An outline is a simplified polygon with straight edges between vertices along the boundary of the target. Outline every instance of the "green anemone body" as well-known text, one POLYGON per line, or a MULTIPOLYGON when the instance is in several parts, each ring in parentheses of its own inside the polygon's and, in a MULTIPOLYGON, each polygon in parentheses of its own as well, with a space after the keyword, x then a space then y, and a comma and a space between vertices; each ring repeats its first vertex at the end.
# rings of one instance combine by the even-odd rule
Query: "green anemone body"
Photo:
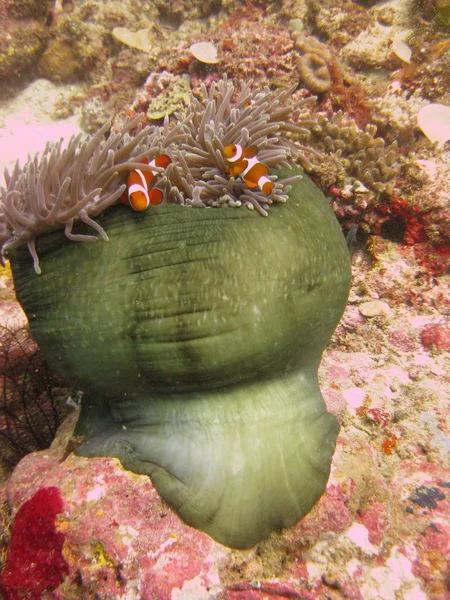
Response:
POLYGON ((120 205, 110 208, 97 218, 111 240, 107 243, 73 243, 59 229, 40 236, 36 242, 43 274, 35 274, 26 246, 10 251, 17 296, 29 319, 31 329, 53 369, 84 393, 78 430, 86 439, 76 452, 88 456, 116 456, 128 470, 150 475, 160 494, 188 524, 205 531, 220 542, 233 547, 250 547, 274 530, 296 523, 324 492, 339 427, 335 418, 327 412, 316 378, 321 355, 345 308, 350 282, 349 256, 341 230, 325 198, 306 176, 292 187, 288 203, 272 206, 267 219, 245 208, 195 209, 166 203, 140 214, 120 205))

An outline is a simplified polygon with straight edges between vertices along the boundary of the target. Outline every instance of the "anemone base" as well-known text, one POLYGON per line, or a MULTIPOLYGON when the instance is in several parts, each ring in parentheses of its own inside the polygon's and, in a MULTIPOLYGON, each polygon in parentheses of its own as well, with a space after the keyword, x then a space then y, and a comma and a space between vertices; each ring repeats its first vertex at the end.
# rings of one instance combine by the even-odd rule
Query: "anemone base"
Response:
POLYGON ((339 428, 336 418, 327 412, 314 374, 296 372, 277 379, 249 383, 213 391, 147 398, 125 399, 113 404, 106 419, 105 404, 83 399, 86 418, 82 414, 76 433, 88 436, 76 453, 87 456, 114 456, 120 459, 124 467, 135 472, 149 475, 161 496, 172 506, 186 523, 206 532, 219 542, 231 547, 246 548, 267 537, 271 531, 292 525, 308 512, 323 492, 329 476, 329 468, 339 428))

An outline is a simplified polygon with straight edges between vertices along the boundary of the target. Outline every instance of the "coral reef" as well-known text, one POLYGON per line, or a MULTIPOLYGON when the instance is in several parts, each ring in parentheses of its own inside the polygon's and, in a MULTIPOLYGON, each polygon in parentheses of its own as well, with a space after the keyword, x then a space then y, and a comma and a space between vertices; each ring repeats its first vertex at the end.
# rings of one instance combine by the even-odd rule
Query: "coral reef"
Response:
POLYGON ((356 70, 385 69, 393 70, 397 66, 399 61, 393 54, 390 47, 392 42, 386 34, 385 27, 377 22, 368 28, 362 31, 357 37, 350 41, 341 49, 340 54, 342 61, 356 70))
MULTIPOLYGON (((377 128, 373 125, 368 125, 361 130, 352 119, 347 117, 340 111, 330 117, 324 113, 311 114, 307 111, 299 115, 299 124, 304 117, 313 122, 306 136, 301 136, 302 142, 306 142, 304 151, 313 166, 307 169, 318 177, 323 190, 333 185, 343 188, 348 185, 342 199, 348 198, 348 210, 357 214, 361 209, 354 200, 358 194, 365 204, 364 209, 380 197, 382 193, 391 194, 399 171, 399 161, 400 157, 396 143, 387 146, 384 139, 376 136, 377 128), (315 151, 308 154, 308 147, 315 151)), ((335 207, 340 217, 345 216, 335 207)), ((345 211, 345 207, 340 205, 340 209, 345 211)))
POLYGON ((249 4, 245 8, 237 9, 229 18, 222 22, 212 34, 210 38, 218 48, 218 56, 220 60, 217 66, 219 74, 227 73, 230 78, 247 81, 252 79, 256 82, 258 87, 268 86, 272 89, 278 89, 289 88, 299 80, 295 69, 294 60, 293 44, 287 28, 267 19, 256 6, 249 4))
POLYGON ((55 82, 68 82, 75 81, 81 77, 83 72, 83 66, 80 62, 77 54, 73 46, 67 41, 57 39, 51 43, 42 56, 39 62, 38 68, 41 76, 55 82))
POLYGON ((418 40, 413 38, 412 42, 415 49, 413 56, 414 62, 400 69, 393 74, 393 85, 401 89, 409 96, 414 94, 420 98, 438 102, 447 95, 450 84, 449 67, 450 69, 450 41, 447 39, 418 40))
POLYGON ((186 20, 201 19, 215 15, 222 9, 222 4, 232 5, 234 2, 227 0, 224 2, 221 0, 177 0, 168 4, 163 0, 155 0, 154 4, 158 11, 161 20, 173 26, 178 26, 186 20))
POLYGON ((415 142, 418 136, 419 128, 417 121, 417 115, 420 109, 428 103, 418 93, 410 94, 406 91, 396 90, 390 88, 378 97, 369 100, 372 112, 372 121, 383 133, 383 139, 388 143, 392 143, 396 141, 403 147, 408 147, 415 142))
POLYGON ((91 84, 99 84, 108 80, 111 73, 111 49, 113 45, 113 29, 128 23, 132 27, 136 24, 136 28, 151 27, 152 17, 156 16, 156 10, 149 7, 144 13, 130 2, 94 2, 80 2, 62 6, 62 10, 57 13, 51 23, 48 32, 50 39, 49 45, 40 62, 39 66, 41 74, 54 81, 65 81, 80 78, 86 80, 91 84), (73 67, 69 70, 67 63, 73 67))
MULTIPOLYGON (((79 78, 89 83, 83 95, 76 99, 76 104, 86 105, 86 123, 92 132, 105 122, 95 118, 93 109, 88 103, 101 104, 110 115, 126 109, 139 87, 149 75, 165 69, 176 75, 185 74, 192 59, 188 49, 194 40, 202 41, 209 22, 219 31, 219 25, 236 6, 234 2, 221 2, 207 8, 194 3, 172 3, 169 11, 161 5, 147 4, 144 11, 139 3, 132 1, 106 3, 94 0, 88 2, 66 3, 56 12, 48 30, 50 41, 39 67, 42 75, 56 81, 72 81, 79 78), (189 14, 197 14, 204 10, 205 20, 201 25, 190 19, 189 14), (177 20, 182 15, 182 24, 177 20), (187 8, 187 12, 178 12, 187 8)), ((255 46, 250 40, 243 44, 248 50, 255 46)), ((271 34, 272 45, 278 45, 276 34, 271 34)), ((264 62, 264 66, 275 60, 269 57, 264 62)), ((227 71, 222 68, 219 76, 227 71)), ((233 77, 235 73, 228 71, 229 75, 233 77)))
POLYGON ((412 6, 414 9, 414 15, 419 25, 429 24, 429 27, 435 32, 440 30, 447 31, 450 27, 450 9, 447 0, 414 0, 412 6))
MULTIPOLYGON (((450 195, 448 180, 444 175, 447 169, 445 158, 422 159, 420 155, 406 157, 400 152, 396 141, 389 143, 385 136, 379 136, 375 125, 368 125, 363 129, 359 128, 353 120, 340 111, 330 116, 328 112, 312 112, 310 107, 301 109, 297 123, 302 124, 303 117, 309 119, 308 135, 299 135, 302 146, 302 155, 308 160, 302 163, 306 170, 329 197, 334 211, 346 231, 357 225, 365 234, 380 234, 415 247, 417 258, 421 264, 428 264, 430 272, 434 274, 446 272, 450 232, 448 226, 448 206, 450 195)), ((405 127, 410 136, 414 128, 407 125, 411 121, 405 117, 405 127)))
POLYGON ((350 43, 369 27, 373 22, 373 17, 371 13, 360 6, 356 2, 346 3, 344 9, 341 3, 337 3, 332 0, 324 0, 320 2, 315 1, 308 4, 309 8, 307 15, 307 22, 310 29, 315 32, 315 35, 327 40, 337 49, 341 48, 350 43))
POLYGON ((145 106, 146 111, 146 115, 149 121, 157 121, 162 119, 166 116, 172 115, 176 112, 185 113, 190 101, 190 79, 188 75, 180 76, 176 76, 168 72, 164 71, 161 73, 152 73, 146 81, 139 96, 132 104, 132 108, 138 112, 145 106))
MULTIPOLYGON (((284 0, 267 3, 243 3, 227 0, 210 7, 214 14, 198 18, 202 8, 196 1, 163 3, 81 1, 47 3, 0 0, 1 27, 36 24, 43 38, 27 63, 27 48, 37 41, 32 37, 8 59, 3 97, 15 80, 22 86, 28 73, 25 64, 36 63, 50 35, 49 48, 57 41, 69 45, 82 70, 74 75, 88 84, 60 103, 60 114, 82 110, 82 127, 94 133, 116 113, 114 130, 121 130, 125 115, 145 114, 167 80, 168 87, 188 74, 195 97, 203 101, 202 85, 220 80, 224 73, 251 82, 255 92, 265 85, 286 90, 298 82, 296 54, 287 26, 323 45, 335 59, 327 64, 332 83, 326 92, 302 105, 311 92, 303 87, 294 94, 293 116, 299 126, 313 130, 314 123, 342 111, 342 126, 362 138, 367 127, 386 142, 377 159, 382 160, 396 140, 395 178, 385 180, 381 168, 381 192, 350 173, 353 158, 339 151, 339 135, 318 127, 316 135, 299 135, 293 155, 322 188, 346 231, 352 253, 353 287, 346 313, 321 363, 319 379, 327 405, 342 425, 326 494, 300 523, 286 531, 273 534, 250 551, 228 551, 200 532, 184 525, 159 497, 148 478, 124 471, 115 459, 90 460, 71 454, 73 417, 67 421, 51 449, 24 457, 0 494, 0 559, 5 557, 9 523, 21 505, 42 487, 57 486, 65 501, 65 513, 57 518, 57 528, 66 534, 64 553, 70 572, 57 589, 45 593, 50 598, 85 598, 89 600, 138 597, 142 600, 191 597, 227 600, 290 597, 312 600, 323 598, 360 600, 439 599, 447 597, 448 529, 448 348, 450 237, 448 149, 435 150, 416 124, 418 111, 429 102, 449 105, 448 0, 352 0, 284 0), (192 42, 213 42, 218 50, 218 64, 205 65, 192 58, 189 49, 192 42), (113 29, 126 28, 129 42, 142 29, 149 42, 140 51, 115 39, 113 29), (390 44, 400 38, 411 48, 410 64, 401 63, 390 44), (47 30, 44 25, 41 7, 47 15, 47 30)), ((13 300, 8 270, 0 267, 1 322, 24 319, 13 300)), ((34 139, 60 137, 61 133, 35 133, 32 138, 5 122, 5 130, 15 131, 22 150, 35 152, 34 139)), ((169 112, 186 110, 186 103, 172 102, 169 112)), ((9 136, 1 147, 10 148, 9 136)))
MULTIPOLYGON (((143 93, 140 87, 146 79, 165 71, 177 77, 191 74, 194 89, 213 74, 217 80, 226 73, 231 78, 258 79, 258 86, 284 87, 292 85, 296 78, 292 58, 292 44, 287 29, 266 15, 266 10, 258 5, 221 2, 218 6, 219 12, 214 11, 202 22, 190 21, 187 13, 183 13, 183 24, 174 30, 165 14, 152 4, 146 6, 144 11, 132 0, 121 3, 106 3, 93 0, 89 2, 64 3, 59 11, 55 11, 46 32, 48 44, 39 63, 38 73, 56 82, 81 80, 89 84, 72 102, 65 105, 69 111, 81 105, 85 114, 84 125, 92 132, 105 123, 105 116, 127 110, 135 95, 142 97, 143 93), (214 42, 219 51, 219 63, 215 66, 203 65, 194 59, 189 49, 193 42, 204 42, 206 35, 209 41, 214 42)), ((181 2, 178 8, 172 5, 172 12, 181 7, 181 2)), ((190 6, 195 13, 199 7, 190 6)))

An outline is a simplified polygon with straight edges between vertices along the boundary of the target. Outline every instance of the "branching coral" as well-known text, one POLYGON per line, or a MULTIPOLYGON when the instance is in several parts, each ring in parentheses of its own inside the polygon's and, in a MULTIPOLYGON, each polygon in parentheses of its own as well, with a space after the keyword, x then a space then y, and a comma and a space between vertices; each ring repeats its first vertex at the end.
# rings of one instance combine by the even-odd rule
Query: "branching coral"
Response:
POLYGON ((24 329, 13 332, 3 327, 0 330, 0 446, 1 451, 0 466, 6 470, 12 468, 26 453, 47 448, 53 440, 56 430, 69 411, 69 407, 65 403, 68 393, 60 379, 50 371, 43 356, 28 331, 24 329))
POLYGON ((143 159, 152 159, 163 150, 173 156, 173 163, 158 184, 165 189, 167 201, 195 207, 229 205, 236 206, 245 205, 266 215, 269 204, 286 201, 289 187, 298 177, 277 182, 269 197, 257 190, 250 190, 243 181, 228 177, 222 152, 225 144, 257 145, 259 159, 270 169, 289 165, 288 158, 293 152, 299 153, 286 136, 293 133, 305 135, 308 131, 292 122, 293 108, 288 102, 289 90, 274 95, 267 89, 253 97, 249 85, 244 85, 233 104, 234 85, 225 79, 210 87, 209 93, 204 86, 202 101, 192 97, 186 116, 170 126, 167 118, 163 127, 148 126, 131 135, 140 118, 127 123, 120 133, 112 133, 104 139, 110 125, 106 124, 92 137, 75 136, 64 149, 62 143, 48 144, 41 157, 37 156, 20 169, 18 163, 11 174, 6 173, 6 188, 1 190, 0 216, 0 246, 4 252, 26 242, 33 257, 36 272, 40 272, 39 261, 35 248, 35 237, 51 227, 64 226, 67 238, 76 241, 96 241, 98 236, 74 233, 73 227, 76 220, 81 220, 97 232, 101 238, 108 240, 105 231, 93 218, 118 201, 125 188, 123 181, 126 172, 136 168, 149 169, 141 164, 143 159))

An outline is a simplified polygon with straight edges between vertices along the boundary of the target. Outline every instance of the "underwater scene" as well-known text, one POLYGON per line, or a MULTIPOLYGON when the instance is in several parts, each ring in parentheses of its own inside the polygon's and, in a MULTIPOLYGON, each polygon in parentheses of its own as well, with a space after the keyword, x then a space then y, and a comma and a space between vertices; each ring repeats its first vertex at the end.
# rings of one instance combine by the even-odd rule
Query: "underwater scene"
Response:
POLYGON ((450 593, 450 0, 0 0, 0 600, 447 600, 450 593))

